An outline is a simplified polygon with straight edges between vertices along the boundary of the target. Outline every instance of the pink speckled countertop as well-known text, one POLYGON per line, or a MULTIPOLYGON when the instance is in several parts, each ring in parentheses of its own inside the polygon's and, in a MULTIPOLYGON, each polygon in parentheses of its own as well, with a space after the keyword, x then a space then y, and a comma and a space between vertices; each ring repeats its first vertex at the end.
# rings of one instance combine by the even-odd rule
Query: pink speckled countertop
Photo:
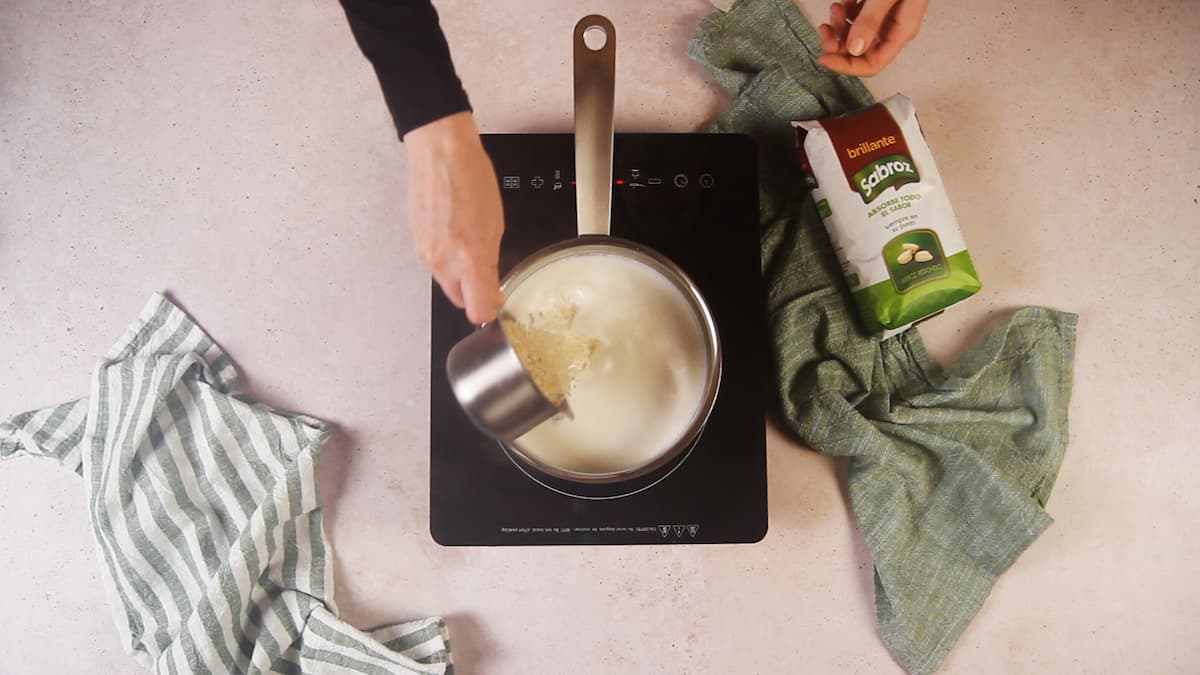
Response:
MULTIPOLYGON (((360 626, 439 613, 448 616, 461 673, 899 673, 874 630, 870 563, 839 486, 839 464, 770 433, 770 534, 757 546, 447 549, 428 535, 429 279, 409 247, 404 204, 405 160, 370 72, 333 1, 176 4, 157 0, 78 4, 7 0, 0 17, 0 416, 84 395, 90 368, 156 289, 169 290, 236 359, 254 396, 334 422, 344 431, 326 454, 321 474, 343 615, 360 626)), ((943 666, 948 673, 1196 672, 1199 668, 1200 470, 1200 313, 1200 204, 1200 4, 988 0, 970 3, 936 2, 918 41, 869 86, 879 97, 901 90, 915 100, 986 288, 980 296, 921 328, 936 356, 948 360, 1017 305, 1045 304, 1081 314, 1070 448, 1048 509, 1057 523, 1011 568, 943 666)), ((602 10, 619 29, 617 129, 694 131, 723 106, 722 93, 684 53, 708 2, 443 2, 438 3, 459 69, 485 131, 567 131, 571 125, 569 33, 579 16, 602 10)), ((0 638, 0 673, 131 673, 100 586, 78 476, 27 458, 0 466, 0 585, 7 589, 0 638)), ((804 1, 812 17, 825 3, 804 1)))

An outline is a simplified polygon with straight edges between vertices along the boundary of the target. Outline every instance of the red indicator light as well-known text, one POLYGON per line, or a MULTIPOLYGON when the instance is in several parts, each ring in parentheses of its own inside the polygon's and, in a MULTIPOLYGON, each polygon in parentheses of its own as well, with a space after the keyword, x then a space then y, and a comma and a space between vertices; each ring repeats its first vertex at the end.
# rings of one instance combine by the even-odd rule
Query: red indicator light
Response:
POLYGON ((618 185, 622 185, 626 182, 622 179, 618 179, 614 182, 618 185))

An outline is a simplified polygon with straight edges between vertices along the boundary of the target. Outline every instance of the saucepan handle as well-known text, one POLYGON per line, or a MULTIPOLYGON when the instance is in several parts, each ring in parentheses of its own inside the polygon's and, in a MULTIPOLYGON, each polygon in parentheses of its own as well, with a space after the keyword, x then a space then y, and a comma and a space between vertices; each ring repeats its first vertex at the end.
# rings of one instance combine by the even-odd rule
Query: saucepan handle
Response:
POLYGON ((611 218, 615 59, 616 36, 613 24, 603 16, 591 15, 583 18, 575 25, 573 47, 576 192, 578 235, 609 235, 611 218))

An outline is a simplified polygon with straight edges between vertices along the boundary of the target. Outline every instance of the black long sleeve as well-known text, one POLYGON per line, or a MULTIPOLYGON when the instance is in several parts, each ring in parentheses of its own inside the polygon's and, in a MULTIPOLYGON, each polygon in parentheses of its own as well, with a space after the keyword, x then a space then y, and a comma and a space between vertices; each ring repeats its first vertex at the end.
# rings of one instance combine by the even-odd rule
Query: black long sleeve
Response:
POLYGON ((341 0, 352 32, 362 51, 374 67, 386 102, 401 138, 413 129, 454 113, 470 110, 469 101, 454 68, 448 46, 439 24, 437 13, 429 0, 341 0))

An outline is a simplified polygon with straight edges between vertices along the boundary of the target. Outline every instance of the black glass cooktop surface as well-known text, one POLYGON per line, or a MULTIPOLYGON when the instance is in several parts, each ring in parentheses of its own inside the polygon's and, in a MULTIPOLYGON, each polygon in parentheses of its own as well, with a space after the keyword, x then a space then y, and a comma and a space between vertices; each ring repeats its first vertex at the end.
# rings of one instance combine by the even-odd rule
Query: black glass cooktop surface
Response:
MULTIPOLYGON (((754 143, 748 136, 719 134, 617 134, 614 143, 612 235, 642 243, 673 259, 703 292, 716 321, 723 351, 723 373, 718 397, 705 429, 689 451, 653 474, 624 483, 592 487, 561 480, 517 464, 502 446, 477 432, 454 400, 443 369, 447 352, 473 328, 435 285, 432 300, 431 371, 431 534, 442 545, 485 545, 749 543, 760 540, 767 531, 765 432, 768 354, 760 270, 756 159, 754 143)), ((500 181, 506 221, 500 264, 501 275, 541 247, 576 236, 573 135, 567 134, 484 134, 484 141, 500 181)))

